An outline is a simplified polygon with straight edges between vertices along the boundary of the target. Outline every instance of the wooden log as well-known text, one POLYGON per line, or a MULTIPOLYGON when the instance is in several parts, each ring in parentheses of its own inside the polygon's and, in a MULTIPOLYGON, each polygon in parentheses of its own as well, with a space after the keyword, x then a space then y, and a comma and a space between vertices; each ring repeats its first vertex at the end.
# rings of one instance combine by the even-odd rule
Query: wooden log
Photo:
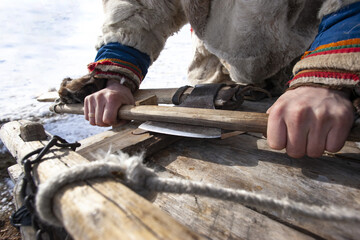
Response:
MULTIPOLYGON (((74 239, 184 239, 201 239, 201 237, 177 222, 144 199, 114 179, 97 179, 70 185, 63 188, 55 197, 53 210, 58 219, 62 222, 65 228, 74 239)), ((36 168, 36 172, 37 180, 41 183, 55 174, 68 168, 79 164, 88 163, 88 160, 76 153, 67 149, 57 149, 55 148, 46 155, 47 160, 39 164, 36 168)), ((18 160, 30 151, 44 146, 48 141, 38 141, 24 142, 19 136, 19 128, 26 122, 20 121, 4 124, 0 131, 0 136, 5 145, 18 160)))
MULTIPOLYGON (((21 239, 24 240, 36 240, 36 233, 32 226, 21 226, 20 229, 21 239)), ((14 184, 15 183, 16 183, 19 177, 22 172, 22 167, 18 164, 16 164, 8 168, 8 172, 10 177, 14 184)), ((24 203, 22 199, 20 198, 18 193, 20 189, 18 189, 16 185, 14 189, 13 200, 16 210, 23 206, 24 203)))
POLYGON ((7 169, 11 180, 14 184, 18 181, 19 177, 23 171, 22 166, 18 164, 15 164, 11 166, 7 169))

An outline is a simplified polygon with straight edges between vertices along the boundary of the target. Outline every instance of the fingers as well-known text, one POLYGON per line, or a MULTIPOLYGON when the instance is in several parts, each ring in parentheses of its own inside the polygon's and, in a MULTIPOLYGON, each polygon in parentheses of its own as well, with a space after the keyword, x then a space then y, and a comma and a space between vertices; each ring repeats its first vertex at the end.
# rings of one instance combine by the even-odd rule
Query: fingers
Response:
POLYGON ((96 102, 94 98, 94 96, 90 95, 86 97, 84 103, 84 115, 86 120, 89 121, 90 124, 95 126, 96 124, 96 110, 95 112, 96 106, 96 102))
POLYGON ((120 121, 117 116, 118 114, 118 109, 121 107, 116 104, 112 102, 111 102, 105 106, 103 113, 103 120, 102 118, 103 123, 108 125, 111 126, 118 125, 120 121))
POLYGON ((270 111, 273 109, 270 109, 266 112, 269 114, 268 123, 267 133, 268 143, 271 148, 276 150, 280 150, 285 148, 286 147, 287 139, 287 127, 285 123, 282 119, 279 119, 279 115, 274 111, 270 111))
POLYGON ((90 95, 85 98, 84 107, 84 111, 85 119, 88 120, 91 125, 98 126, 106 127, 111 126, 110 122, 114 124, 116 124, 116 119, 111 121, 107 119, 105 119, 104 114, 105 110, 106 102, 97 95, 95 94, 91 94, 93 95, 90 95))
POLYGON ((87 96, 84 100, 84 116, 87 121, 89 121, 89 116, 88 118, 89 111, 89 107, 88 98, 87 96))
POLYGON ((299 158, 303 157, 306 153, 306 148, 308 141, 308 135, 309 131, 308 127, 306 123, 302 124, 296 123, 290 123, 287 128, 287 132, 288 132, 287 136, 286 151, 288 155, 294 158, 299 158))
POLYGON ((268 112, 269 113, 267 135, 269 145, 272 149, 279 150, 286 148, 286 151, 288 155, 294 158, 300 158, 306 154, 306 149, 309 130, 309 125, 306 120, 304 122, 306 110, 287 109, 284 103, 280 101, 271 108, 268 112), (297 114, 293 113, 297 111, 297 114))
POLYGON ((105 103, 102 101, 96 101, 95 114, 95 124, 98 126, 106 127, 111 125, 106 124, 103 120, 104 119, 104 115, 105 103))
POLYGON ((307 139, 306 151, 306 155, 313 158, 321 157, 323 153, 325 150, 326 142, 329 130, 329 128, 330 127, 319 124, 321 125, 314 126, 313 128, 310 128, 309 133, 307 139))
POLYGON ((134 104, 134 99, 130 90, 126 87, 116 82, 105 88, 101 90, 86 97, 84 103, 84 109, 85 119, 88 120, 91 125, 95 125, 104 127, 117 125, 125 123, 127 121, 122 121, 117 117, 118 111, 123 104, 134 104))
POLYGON ((352 112, 351 113, 345 114, 344 113, 345 118, 338 121, 342 121, 341 124, 336 125, 331 129, 330 130, 327 136, 325 147, 325 151, 326 150, 330 152, 338 152, 343 146, 348 136, 353 123, 354 116, 352 112), (344 127, 339 127, 342 126, 344 127))
POLYGON ((315 158, 323 155, 324 151, 337 152, 342 148, 350 131, 353 121, 353 111, 350 100, 344 96, 342 92, 327 89, 306 87, 302 87, 289 91, 282 95, 267 112, 269 113, 267 135, 269 147, 278 150, 286 148, 286 152, 290 157, 299 158, 305 155, 315 158))

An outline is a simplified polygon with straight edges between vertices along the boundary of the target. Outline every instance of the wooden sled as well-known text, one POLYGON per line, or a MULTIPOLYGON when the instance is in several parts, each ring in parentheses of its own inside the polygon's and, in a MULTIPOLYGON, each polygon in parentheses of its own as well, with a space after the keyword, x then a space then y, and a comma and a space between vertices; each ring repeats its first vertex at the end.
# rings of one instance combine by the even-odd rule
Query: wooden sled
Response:
MULTIPOLYGON (((80 141, 82 145, 74 153, 70 150, 55 149, 46 155, 48 159, 37 166, 36 171, 39 182, 43 182, 54 174, 67 168, 94 160, 93 153, 101 149, 108 152, 110 144, 113 152, 120 150, 131 153, 146 150, 146 162, 161 176, 195 180, 222 186, 262 193, 275 198, 287 198, 308 204, 341 206, 360 212, 360 148, 353 142, 347 142, 344 148, 336 154, 326 154, 320 158, 314 159, 305 157, 301 159, 292 159, 282 151, 275 151, 270 149, 261 134, 240 133, 230 134, 222 139, 197 139, 176 137, 145 132, 137 132, 137 123, 131 123, 125 126, 107 131, 80 141)), ((56 195, 53 208, 55 214, 61 221, 69 234, 75 239, 278 239, 359 239, 360 229, 358 223, 324 221, 275 211, 258 209, 231 202, 198 196, 160 193, 153 198, 147 200, 135 193, 115 179, 96 179, 67 186, 56 195)), ((27 153, 46 144, 47 140, 24 141, 20 136, 20 128, 28 123, 24 121, 16 121, 5 124, 1 129, 0 135, 3 142, 18 161, 27 153)), ((10 176, 15 177, 19 165, 10 168, 10 176)), ((245 102, 244 109, 254 111, 254 106, 245 102)), ((264 103, 259 109, 263 110, 268 103, 264 103)))

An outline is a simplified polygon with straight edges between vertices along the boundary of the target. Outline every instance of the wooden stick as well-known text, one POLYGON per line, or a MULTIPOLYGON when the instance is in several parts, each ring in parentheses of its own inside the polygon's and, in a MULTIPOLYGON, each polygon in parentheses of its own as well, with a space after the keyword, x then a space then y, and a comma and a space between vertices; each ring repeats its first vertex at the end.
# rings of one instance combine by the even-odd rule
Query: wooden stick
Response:
MULTIPOLYGON (((158 89, 140 89, 136 91, 134 95, 135 101, 141 100, 145 98, 147 98, 153 95, 156 95, 158 103, 163 104, 171 104, 172 102, 172 97, 178 89, 179 88, 166 88, 162 89, 160 88, 158 89)), ((57 98, 58 100, 59 96, 57 92, 53 91, 51 92, 47 92, 42 94, 37 97, 37 101, 42 102, 54 102, 57 98)))
MULTIPOLYGON (((205 109, 178 107, 156 106, 134 106, 126 105, 121 107, 118 113, 119 118, 127 120, 150 121, 168 122, 175 123, 219 128, 229 130, 252 132, 261 133, 266 133, 268 116, 264 113, 247 112, 223 110, 205 109)), ((83 114, 83 106, 80 104, 69 105, 55 105, 51 110, 57 113, 62 113, 83 114)), ((347 140, 352 141, 360 141, 360 126, 358 126, 353 128, 347 140)))

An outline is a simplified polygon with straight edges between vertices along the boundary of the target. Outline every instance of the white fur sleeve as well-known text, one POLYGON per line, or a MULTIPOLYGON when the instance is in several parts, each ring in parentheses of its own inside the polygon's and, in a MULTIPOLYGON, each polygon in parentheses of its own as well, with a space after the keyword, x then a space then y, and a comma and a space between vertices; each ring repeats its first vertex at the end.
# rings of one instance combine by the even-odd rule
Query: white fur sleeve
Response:
POLYGON ((149 55, 152 62, 156 60, 164 46, 166 39, 173 33, 179 30, 186 22, 186 18, 182 9, 180 0, 103 0, 105 19, 102 30, 103 34, 99 39, 96 47, 99 48, 103 45, 112 42, 118 42, 124 45, 136 48, 138 50, 149 55))

